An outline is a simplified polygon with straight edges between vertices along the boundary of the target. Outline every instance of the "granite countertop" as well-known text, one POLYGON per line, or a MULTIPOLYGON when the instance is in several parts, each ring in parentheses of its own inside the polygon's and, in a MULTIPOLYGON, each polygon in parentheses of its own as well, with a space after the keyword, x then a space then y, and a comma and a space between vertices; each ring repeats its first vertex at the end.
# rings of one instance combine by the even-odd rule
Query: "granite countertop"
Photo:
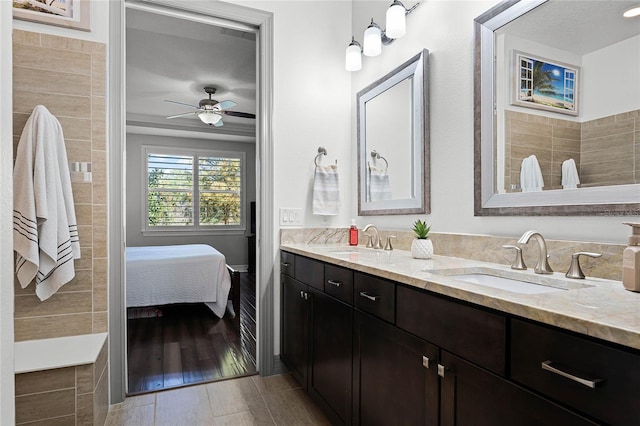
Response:
POLYGON ((427 260, 413 259, 409 251, 399 250, 387 251, 339 245, 280 244, 282 250, 363 272, 507 313, 537 321, 640 350, 640 294, 626 291, 621 282, 589 277, 583 280, 565 278, 564 273, 545 275, 535 274, 531 268, 526 271, 513 271, 507 265, 437 255, 427 260), (493 274, 514 278, 520 277, 528 281, 563 288, 562 290, 530 294, 519 293, 461 281, 449 275, 462 273, 485 272, 489 271, 493 274))

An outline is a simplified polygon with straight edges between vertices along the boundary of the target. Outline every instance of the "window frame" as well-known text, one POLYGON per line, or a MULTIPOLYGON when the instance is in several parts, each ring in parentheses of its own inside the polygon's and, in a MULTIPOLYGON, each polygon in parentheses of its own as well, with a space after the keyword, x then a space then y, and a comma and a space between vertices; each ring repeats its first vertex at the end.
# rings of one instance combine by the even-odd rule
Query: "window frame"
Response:
POLYGON ((184 148, 169 146, 142 145, 142 173, 143 195, 141 202, 142 206, 142 233, 146 236, 173 236, 237 234, 244 234, 246 230, 246 153, 241 151, 230 151, 210 149, 184 148), (148 202, 149 192, 148 158, 149 154, 173 155, 178 156, 192 156, 193 164, 192 196, 193 200, 193 224, 184 226, 149 226, 149 206, 148 202), (208 158, 210 157, 240 159, 240 223, 231 225, 214 225, 200 224, 200 205, 199 164, 200 158, 208 158))

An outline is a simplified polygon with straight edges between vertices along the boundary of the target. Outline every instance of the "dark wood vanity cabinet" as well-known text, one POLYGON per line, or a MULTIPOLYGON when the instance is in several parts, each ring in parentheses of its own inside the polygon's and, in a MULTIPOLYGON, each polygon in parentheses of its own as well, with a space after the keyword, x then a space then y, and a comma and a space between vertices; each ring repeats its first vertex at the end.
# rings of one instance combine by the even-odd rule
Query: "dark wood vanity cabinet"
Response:
POLYGON ((355 425, 438 425, 439 380, 437 373, 438 347, 428 343, 366 313, 356 311, 355 320, 353 367, 354 405, 353 416, 355 425))
POLYGON ((612 345, 566 332, 395 282, 295 255, 287 261, 295 267, 282 274, 282 339, 281 358, 335 424, 372 425, 404 424, 409 425, 588 425, 593 424, 640 425, 640 356, 637 351, 616 348, 612 345), (542 367, 546 361, 556 372, 542 367), (571 379, 568 375, 583 379, 584 383, 571 379))
MULTIPOLYGON (((289 264, 295 264, 293 277, 281 273, 282 309, 281 358, 296 379, 323 410, 334 424, 350 424, 352 404, 352 355, 353 307, 324 292, 324 264, 301 256, 297 256, 289 264)), ((328 275, 334 294, 341 295, 345 287, 352 291, 349 285, 349 277, 353 272, 349 271, 336 278, 331 270, 328 275)))

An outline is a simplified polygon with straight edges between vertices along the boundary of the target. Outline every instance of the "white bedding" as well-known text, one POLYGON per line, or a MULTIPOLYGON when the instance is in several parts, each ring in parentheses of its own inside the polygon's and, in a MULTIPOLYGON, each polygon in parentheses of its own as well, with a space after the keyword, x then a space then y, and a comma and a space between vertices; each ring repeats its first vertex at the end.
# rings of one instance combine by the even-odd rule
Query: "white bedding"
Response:
POLYGON ((227 270, 225 256, 212 247, 204 244, 187 245, 126 247, 126 291, 127 307, 154 306, 175 303, 189 303, 204 302, 218 317, 222 318, 226 309, 228 294, 232 283, 227 270))

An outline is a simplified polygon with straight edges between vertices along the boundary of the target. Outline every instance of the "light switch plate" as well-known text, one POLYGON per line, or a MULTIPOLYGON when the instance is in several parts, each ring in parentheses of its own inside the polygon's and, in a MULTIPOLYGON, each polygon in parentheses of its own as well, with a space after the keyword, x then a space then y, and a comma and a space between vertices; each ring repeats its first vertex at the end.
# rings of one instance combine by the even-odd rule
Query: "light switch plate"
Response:
POLYGON ((302 226, 302 208, 280 208, 280 220, 279 222, 281 226, 302 226))

